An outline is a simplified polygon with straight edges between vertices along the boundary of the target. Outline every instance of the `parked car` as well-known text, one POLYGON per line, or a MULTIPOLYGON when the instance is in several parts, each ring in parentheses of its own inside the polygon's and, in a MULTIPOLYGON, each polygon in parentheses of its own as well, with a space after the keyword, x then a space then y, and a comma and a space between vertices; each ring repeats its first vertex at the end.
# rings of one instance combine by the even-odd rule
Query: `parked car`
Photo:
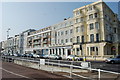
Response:
POLYGON ((22 57, 31 57, 32 59, 33 55, 34 54, 29 53, 25 53, 27 54, 22 54, 22 57))
POLYGON ((53 59, 61 60, 63 58, 58 55, 54 54, 51 55, 50 54, 48 58, 53 59))
POLYGON ((44 53, 43 58, 49 58, 49 55, 45 54, 44 53))
POLYGON ((29 57, 33 58, 33 54, 32 53, 28 53, 27 56, 28 57, 29 57))
POLYGON ((83 61, 83 58, 80 57, 75 55, 69 55, 68 57, 67 55, 67 60, 72 60, 83 61))
POLYGON ((113 63, 111 64, 116 63, 120 63, 120 55, 117 56, 113 58, 108 58, 104 61, 107 63, 113 63))
POLYGON ((36 54, 39 55, 40 58, 44 58, 44 55, 46 54, 36 54))
POLYGON ((27 57, 26 54, 21 54, 22 57, 27 57))
POLYGON ((15 53, 12 55, 16 57, 19 55, 15 53))
POLYGON ((41 56, 37 54, 32 54, 34 58, 39 58, 41 56))

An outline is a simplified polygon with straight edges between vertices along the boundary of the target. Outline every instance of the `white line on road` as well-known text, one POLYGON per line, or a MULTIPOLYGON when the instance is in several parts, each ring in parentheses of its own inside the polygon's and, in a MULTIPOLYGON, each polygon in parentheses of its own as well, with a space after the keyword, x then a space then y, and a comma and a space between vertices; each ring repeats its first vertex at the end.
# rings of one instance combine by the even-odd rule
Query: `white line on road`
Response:
POLYGON ((15 75, 25 78, 32 80, 36 80, 37 79, 32 79, 28 77, 15 73, 8 70, 4 69, 0 67, 0 69, 4 70, 5 71, 14 75, 15 75))

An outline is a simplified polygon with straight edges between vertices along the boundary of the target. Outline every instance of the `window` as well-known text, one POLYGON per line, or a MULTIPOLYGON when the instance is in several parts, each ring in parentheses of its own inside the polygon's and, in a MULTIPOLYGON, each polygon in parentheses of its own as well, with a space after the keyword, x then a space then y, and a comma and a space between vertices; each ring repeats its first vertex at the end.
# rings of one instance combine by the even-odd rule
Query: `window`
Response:
POLYGON ((61 34, 62 36, 64 32, 62 30, 61 34))
POLYGON ((76 15, 80 15, 80 11, 76 11, 76 15))
POLYGON ((79 32, 80 30, 79 26, 77 27, 76 28, 76 32, 79 32))
POLYGON ((60 35, 58 31, 58 37, 60 35))
POLYGON ((107 19, 107 15, 105 15, 106 20, 107 19))
POLYGON ((68 39, 66 39, 66 44, 68 41, 68 39))
POLYGON ((93 19, 93 14, 90 14, 89 17, 89 19, 93 19))
POLYGON ((82 43, 84 43, 84 36, 82 36, 81 39, 82 43))
POLYGON ((89 47, 87 47, 87 55, 89 55, 89 47))
POLYGON ((89 9, 89 11, 92 10, 92 6, 90 6, 89 9))
POLYGON ((76 21, 76 23, 80 22, 80 18, 77 18, 76 21))
POLYGON ((96 55, 98 55, 98 47, 96 47, 96 55))
POLYGON ((74 22, 70 21, 70 25, 74 24, 72 23, 74 22))
POLYGON ((58 40, 58 45, 59 43, 59 38, 58 40))
POLYGON ((90 25, 89 23, 90 30, 94 29, 94 26, 92 22, 90 25))
POLYGON ((77 43, 81 42, 80 41, 80 36, 77 36, 77 43))
POLYGON ((99 34, 97 32, 96 36, 96 40, 98 43, 99 39, 99 34))
POLYGON ((71 29, 70 32, 71 33, 74 31, 71 29))
POLYGON ((75 48, 77 49, 77 55, 80 55, 80 51, 79 53, 80 49, 79 48, 75 48))
POLYGON ((96 19, 98 16, 98 14, 96 13, 94 15, 96 19))
POLYGON ((63 39, 62 38, 61 43, 64 43, 63 39))
POLYGON ((114 33, 116 33, 117 32, 115 27, 114 29, 114 33))
POLYGON ((68 34, 68 31, 65 31, 66 35, 68 34))
POLYGON ((91 47, 91 51, 95 51, 95 47, 91 47))
POLYGON ((72 38, 71 37, 70 42, 72 42, 72 38))
POLYGON ((94 42, 94 34, 91 34, 90 37, 90 42, 94 42))
POLYGON ((97 22, 95 22, 95 25, 96 29, 99 29, 99 23, 97 22))
POLYGON ((81 22, 84 20, 82 16, 81 18, 81 22))
POLYGON ((110 28, 108 24, 104 24, 106 25, 106 28, 109 32, 110 28))
POLYGON ((81 32, 84 32, 84 25, 82 25, 81 28, 81 32))

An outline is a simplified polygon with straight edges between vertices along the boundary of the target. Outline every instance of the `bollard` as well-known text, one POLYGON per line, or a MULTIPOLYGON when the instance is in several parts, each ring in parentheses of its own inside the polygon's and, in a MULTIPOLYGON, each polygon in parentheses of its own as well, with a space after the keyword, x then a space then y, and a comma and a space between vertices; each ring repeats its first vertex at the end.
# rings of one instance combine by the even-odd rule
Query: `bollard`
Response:
POLYGON ((60 60, 58 60, 58 67, 60 67, 60 60))
POLYGON ((73 66, 73 62, 72 60, 70 67, 70 76, 72 79, 72 72, 73 66))
POLYGON ((91 62, 89 62, 90 71, 91 73, 91 62))
POLYGON ((52 64, 52 74, 53 72, 53 62, 52 64))
POLYGON ((48 60, 48 67, 49 65, 49 58, 48 60))
POLYGON ((42 68, 40 64, 40 59, 39 61, 39 69, 43 69, 42 68))
POLYGON ((100 75, 100 69, 98 69, 98 79, 100 80, 101 76, 100 75))

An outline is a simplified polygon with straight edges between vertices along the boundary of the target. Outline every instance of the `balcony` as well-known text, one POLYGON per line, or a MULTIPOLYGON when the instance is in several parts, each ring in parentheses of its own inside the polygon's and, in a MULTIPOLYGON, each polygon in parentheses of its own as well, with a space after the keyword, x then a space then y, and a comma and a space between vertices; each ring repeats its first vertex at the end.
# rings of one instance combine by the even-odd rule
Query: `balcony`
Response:
POLYGON ((48 38, 49 36, 48 35, 44 35, 43 38, 48 38))
POLYGON ((88 10, 87 13, 88 15, 92 13, 96 13, 100 11, 98 9, 94 7, 92 10, 88 10))
POLYGON ((32 41, 32 38, 28 38, 28 41, 32 41))
POLYGON ((44 40, 43 43, 46 44, 49 42, 46 40, 44 40))
POLYGON ((41 44, 41 42, 35 42, 32 44, 36 45, 41 44))
POLYGON ((41 39, 41 37, 35 37, 32 39, 36 40, 41 39))

